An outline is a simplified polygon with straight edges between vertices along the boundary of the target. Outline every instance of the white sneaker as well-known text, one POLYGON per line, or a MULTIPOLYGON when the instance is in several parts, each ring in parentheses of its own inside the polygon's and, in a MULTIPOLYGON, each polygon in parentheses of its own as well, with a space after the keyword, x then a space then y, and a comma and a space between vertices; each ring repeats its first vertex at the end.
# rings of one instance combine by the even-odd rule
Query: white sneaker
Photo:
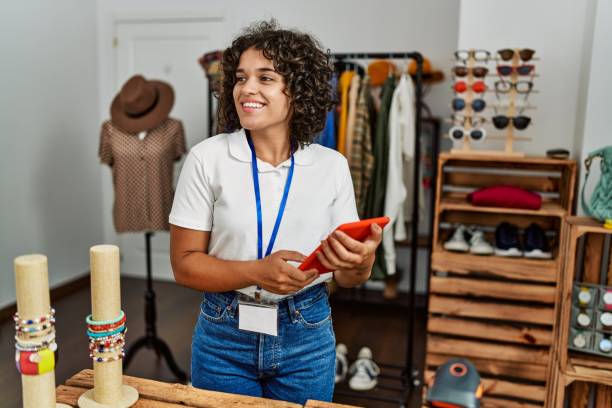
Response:
POLYGON ((372 351, 367 347, 363 347, 359 352, 357 360, 352 364, 349 370, 349 374, 352 376, 349 381, 349 387, 354 390, 361 391, 372 390, 377 384, 377 378, 380 373, 380 369, 376 363, 372 359, 372 351))
POLYGON ((343 343, 339 343, 336 348, 336 352, 335 375, 335 382, 336 384, 345 380, 348 369, 347 348, 343 343))
POLYGON ((474 229, 469 231, 471 235, 470 242, 470 248, 469 252, 473 254, 480 255, 490 255, 494 253, 494 249, 492 245, 485 239, 483 230, 474 229))
POLYGON ((449 251, 466 252, 471 248, 467 241, 465 235, 466 231, 466 227, 463 225, 459 225, 450 239, 444 243, 444 249, 449 251))

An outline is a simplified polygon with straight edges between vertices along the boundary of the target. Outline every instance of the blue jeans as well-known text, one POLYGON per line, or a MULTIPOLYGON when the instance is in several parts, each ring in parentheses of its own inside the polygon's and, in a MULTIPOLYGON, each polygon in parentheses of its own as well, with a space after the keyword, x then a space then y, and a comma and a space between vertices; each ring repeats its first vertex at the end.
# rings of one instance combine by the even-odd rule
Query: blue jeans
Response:
POLYGON ((309 399, 331 401, 334 387, 335 359, 335 339, 327 290, 325 284, 320 284, 278 303, 278 336, 274 336, 238 330, 238 308, 236 292, 204 293, 199 316, 192 339, 192 354, 191 367, 192 383, 194 387, 210 390, 268 398, 304 404, 309 399))

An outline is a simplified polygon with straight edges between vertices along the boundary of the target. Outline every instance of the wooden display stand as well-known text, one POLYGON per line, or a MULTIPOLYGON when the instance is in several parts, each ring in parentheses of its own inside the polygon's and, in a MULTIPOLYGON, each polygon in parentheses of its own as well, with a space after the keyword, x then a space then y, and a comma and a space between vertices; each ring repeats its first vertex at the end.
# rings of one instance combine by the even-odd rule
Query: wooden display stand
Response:
MULTIPOLYGON (((103 321, 116 318, 121 313, 119 259, 119 247, 112 245, 97 245, 90 249, 92 316, 94 321, 103 321)), ((94 388, 82 394, 78 401, 79 408, 123 408, 132 406, 138 399, 138 392, 132 387, 122 383, 122 359, 108 362, 94 362, 94 388)))
MULTIPOLYGON (((20 256, 14 259, 17 306, 17 311, 20 319, 36 319, 49 313, 50 303, 47 256, 37 254, 20 256)), ((47 373, 39 375, 21 375, 23 408, 60 408, 67 406, 56 403, 55 384, 55 371, 53 370, 47 373)), ((46 337, 39 340, 48 340, 46 337)))
POLYGON ((554 357, 551 361, 550 368, 551 379, 548 389, 548 406, 552 408, 563 407, 567 396, 570 400, 570 407, 575 408, 587 407, 591 392, 595 393, 595 408, 612 408, 612 359, 568 350, 572 296, 574 282, 601 284, 612 286, 612 265, 610 253, 612 248, 604 248, 610 245, 612 230, 604 228, 602 223, 591 218, 581 217, 567 217, 566 222, 566 237, 562 247, 566 255, 564 272, 561 279, 554 347, 554 357), (600 283, 600 275, 602 271, 607 272, 605 281, 600 283))
MULTIPOLYGON (((188 407, 211 408, 225 408, 229 407, 242 408, 301 408, 302 405, 282 401, 203 390, 180 384, 173 384, 123 375, 123 383, 132 387, 138 391, 140 398, 134 407, 141 408, 184 408, 188 407)), ((66 385, 61 385, 57 387, 58 400, 72 407, 76 407, 80 396, 93 386, 93 370, 83 370, 66 381, 66 385)), ((309 400, 303 407, 310 408, 356 408, 352 406, 309 400)))
POLYGON ((554 339, 553 334, 557 286, 562 264, 562 253, 555 244, 564 233, 563 218, 571 213, 574 200, 576 165, 575 161, 540 158, 485 157, 478 155, 465 155, 442 153, 439 158, 432 250, 425 373, 425 380, 431 377, 437 367, 452 357, 464 357, 473 362, 479 371, 484 383, 483 407, 525 408, 543 406, 546 393, 547 369, 554 339), (487 240, 494 246, 494 228, 503 221, 510 222, 523 229, 534 222, 555 235, 552 240, 553 258, 549 260, 476 255, 446 251, 442 245, 451 235, 456 224, 476 225, 484 229, 487 240), (466 199, 467 194, 475 189, 501 184, 511 185, 542 193, 543 203, 539 210, 473 206, 466 199))

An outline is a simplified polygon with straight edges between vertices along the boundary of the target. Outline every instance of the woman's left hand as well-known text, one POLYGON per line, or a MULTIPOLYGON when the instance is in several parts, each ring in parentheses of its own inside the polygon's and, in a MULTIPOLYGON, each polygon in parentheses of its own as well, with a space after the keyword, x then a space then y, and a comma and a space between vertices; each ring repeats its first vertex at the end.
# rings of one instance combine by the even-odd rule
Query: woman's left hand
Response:
POLYGON ((372 224, 370 234, 364 242, 357 241, 341 231, 336 230, 325 240, 321 241, 321 245, 322 251, 318 252, 317 256, 320 262, 327 268, 332 270, 353 271, 360 275, 367 273, 368 278, 374 262, 376 249, 382 240, 382 228, 376 224, 372 224))

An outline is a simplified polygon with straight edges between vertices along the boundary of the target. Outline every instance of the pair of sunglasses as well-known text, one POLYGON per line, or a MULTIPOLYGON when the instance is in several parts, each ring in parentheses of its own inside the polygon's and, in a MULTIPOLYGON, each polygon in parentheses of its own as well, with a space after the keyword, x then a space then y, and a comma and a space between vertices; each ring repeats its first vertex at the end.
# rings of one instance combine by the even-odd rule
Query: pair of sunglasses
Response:
POLYGON ((464 81, 458 81, 454 84, 453 88, 456 93, 462 93, 466 91, 471 87, 472 91, 478 93, 482 93, 486 91, 486 84, 482 81, 476 81, 469 85, 464 81))
POLYGON ((535 65, 528 65, 524 64, 519 66, 503 65, 497 65, 497 71, 500 76, 508 76, 515 72, 519 75, 523 75, 523 76, 531 74, 535 69, 535 65))
MULTIPOLYGON (((471 107, 474 112, 480 112, 484 110, 486 106, 486 103, 484 99, 474 99, 471 103, 471 107)), ((454 98, 452 101, 452 107, 454 111, 459 111, 463 110, 467 106, 465 100, 461 98, 454 98)))
POLYGON ((486 131, 482 128, 475 128, 465 129, 460 126, 454 126, 449 131, 449 137, 454 141, 460 141, 464 139, 464 138, 468 138, 472 141, 476 142, 480 142, 486 138, 486 131))
POLYGON ((482 78, 486 76, 488 72, 488 68, 484 67, 477 67, 469 68, 462 66, 455 66, 453 69, 453 74, 457 77, 464 77, 470 74, 478 78, 482 78))
POLYGON ((464 62, 470 58, 470 57, 477 61, 487 62, 490 57, 490 52, 486 50, 478 50, 472 49, 470 50, 457 50, 454 54, 456 59, 464 62))
MULTIPOLYGON (((518 50, 518 55, 520 59, 524 62, 530 61, 535 53, 535 50, 526 48, 524 49, 518 50)), ((507 61, 511 60, 515 55, 515 49, 501 49, 497 51, 497 52, 502 60, 507 61)))
POLYGON ((518 81, 514 82, 502 81, 495 81, 495 90, 500 93, 509 93, 513 87, 517 93, 522 94, 526 94, 530 93, 533 87, 533 82, 529 81, 518 81))
POLYGON ((481 127, 486 121, 485 117, 468 115, 455 114, 452 119, 455 124, 463 126, 464 128, 481 127))
POLYGON ((519 130, 523 130, 528 127, 531 122, 531 118, 523 115, 512 117, 501 115, 497 115, 492 118, 493 125, 498 129, 504 129, 511 123, 514 128, 519 130))

